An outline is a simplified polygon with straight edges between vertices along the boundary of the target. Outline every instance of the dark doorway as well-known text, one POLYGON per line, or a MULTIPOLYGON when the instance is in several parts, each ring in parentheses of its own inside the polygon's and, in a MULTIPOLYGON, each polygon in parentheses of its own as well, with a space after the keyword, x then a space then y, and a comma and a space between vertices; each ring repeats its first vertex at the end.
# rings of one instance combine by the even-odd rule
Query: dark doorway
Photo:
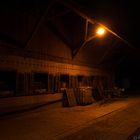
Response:
POLYGON ((3 97, 8 96, 13 96, 16 91, 16 71, 12 70, 0 70, 0 96, 5 96, 3 97))

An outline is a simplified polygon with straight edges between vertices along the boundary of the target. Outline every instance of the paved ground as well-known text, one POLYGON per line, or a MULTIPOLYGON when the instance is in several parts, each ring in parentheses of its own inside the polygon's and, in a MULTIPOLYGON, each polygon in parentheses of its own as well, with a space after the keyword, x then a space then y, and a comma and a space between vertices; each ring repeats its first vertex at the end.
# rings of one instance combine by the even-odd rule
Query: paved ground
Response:
MULTIPOLYGON (((0 140, 51 140, 55 139, 66 140, 86 140, 84 139, 91 140, 124 140, 128 138, 136 129, 140 127, 140 97, 126 98, 116 100, 100 105, 96 103, 86 106, 78 106, 69 108, 52 105, 45 106, 34 110, 17 114, 14 114, 0 118, 0 140)), ((140 137, 133 135, 135 136, 131 136, 132 139, 135 138, 134 140, 138 139, 140 137)), ((139 130, 136 134, 139 135, 139 130)))

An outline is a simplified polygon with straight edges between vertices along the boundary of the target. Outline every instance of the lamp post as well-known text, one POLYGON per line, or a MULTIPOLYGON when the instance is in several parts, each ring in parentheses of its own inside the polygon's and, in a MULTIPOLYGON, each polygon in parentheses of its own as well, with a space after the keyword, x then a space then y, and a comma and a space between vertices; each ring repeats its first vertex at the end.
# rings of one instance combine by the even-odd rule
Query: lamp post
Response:
POLYGON ((77 51, 76 49, 76 51, 73 55, 72 57, 74 58, 75 54, 76 56, 77 54, 86 44, 87 43, 97 37, 102 37, 105 33, 106 32, 105 27, 104 29, 101 25, 101 27, 98 27, 96 31, 96 34, 87 39, 86 38, 88 37, 85 37, 85 39, 83 43, 79 48, 77 51))
POLYGON ((98 27, 96 31, 96 34, 93 36, 85 40, 85 44, 86 43, 90 41, 96 37, 102 37, 105 33, 106 32, 104 28, 102 27, 98 27))
POLYGON ((100 35, 100 36, 104 35, 105 31, 105 29, 101 27, 99 27, 96 32, 96 34, 100 35))

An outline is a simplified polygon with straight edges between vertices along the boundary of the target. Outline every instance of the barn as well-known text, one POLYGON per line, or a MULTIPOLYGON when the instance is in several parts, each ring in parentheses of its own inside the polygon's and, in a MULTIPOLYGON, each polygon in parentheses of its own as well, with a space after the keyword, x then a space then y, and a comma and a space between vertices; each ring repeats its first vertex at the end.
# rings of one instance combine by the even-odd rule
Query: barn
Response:
MULTIPOLYGON (((88 105, 96 107, 97 104, 102 104, 104 105, 115 100, 122 100, 124 101, 133 99, 133 105, 137 102, 140 89, 140 76, 139 72, 140 68, 139 64, 140 60, 140 56, 138 32, 136 28, 139 24, 138 18, 136 4, 124 1, 111 1, 96 2, 75 0, 49 0, 45 1, 41 0, 19 1, 13 0, 15 1, 6 1, 0 2, 0 87, 0 115, 4 117, 11 114, 23 112, 41 107, 49 108, 51 105, 54 110, 60 106, 68 110, 78 107, 82 110, 88 108, 88 105), (131 10, 129 9, 131 4, 131 10)), ((76 137, 84 132, 81 130, 66 139, 84 139, 89 136, 76 137)), ((133 135, 138 139, 140 138, 140 128, 137 134, 133 135)), ((130 139, 130 130, 128 135, 119 135, 122 139, 125 136, 130 139)), ((103 135, 104 139, 111 138, 103 135)), ((52 136, 48 137, 44 137, 51 140, 52 136)), ((88 133, 92 133, 90 127, 88 133)), ((140 122, 137 120, 136 124, 140 124, 140 122)), ((3 140, 8 138, 2 136, 3 140)), ((15 134, 13 139, 17 139, 15 134)), ((140 115, 139 111, 137 109, 138 115, 140 115)), ((35 139, 35 137, 31 137, 30 139, 35 139)), ((37 139, 42 139, 41 137, 37 137, 37 139)), ((27 139, 25 135, 23 139, 27 139)), ((102 108, 99 107, 99 112, 102 108)), ((20 135, 18 139, 21 139, 20 135)))

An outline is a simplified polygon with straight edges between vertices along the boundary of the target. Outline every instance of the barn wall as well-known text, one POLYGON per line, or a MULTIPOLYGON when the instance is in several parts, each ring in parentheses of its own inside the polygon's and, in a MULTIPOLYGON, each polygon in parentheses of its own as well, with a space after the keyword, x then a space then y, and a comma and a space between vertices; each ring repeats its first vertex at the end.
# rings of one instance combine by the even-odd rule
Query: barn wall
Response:
POLYGON ((22 48, 14 46, 10 44, 5 43, 1 43, 0 46, 1 51, 0 54, 0 72, 5 74, 4 80, 0 79, 1 84, 0 87, 2 87, 2 84, 8 84, 9 89, 6 91, 1 91, 0 97, 26 96, 30 94, 30 96, 38 94, 61 92, 61 88, 65 87, 68 88, 74 88, 80 86, 93 86, 93 81, 94 77, 103 77, 108 83, 110 74, 104 70, 99 68, 95 67, 92 61, 94 58, 94 56, 90 55, 83 49, 78 54, 75 59, 72 59, 71 54, 71 49, 58 37, 46 27, 42 26, 33 36, 26 46, 22 48), (46 78, 44 83, 44 78, 41 82, 40 80, 35 81, 35 75, 42 75, 46 78), (16 78, 10 83, 6 74, 10 75, 12 72, 16 74, 10 76, 16 78), (83 81, 79 80, 79 75, 83 81), (9 85, 12 84, 12 86, 9 85))
MULTIPOLYGON (((49 57, 48 58, 48 59, 52 59, 56 61, 62 62, 75 64, 78 65, 86 65, 90 67, 94 67, 99 59, 101 58, 100 53, 94 53, 92 49, 92 47, 87 48, 87 47, 82 48, 78 53, 74 59, 72 59, 72 50, 69 48, 72 46, 68 46, 62 38, 61 38, 52 31, 51 30, 51 29, 44 25, 44 26, 42 25, 41 27, 31 40, 29 42, 27 46, 27 50, 29 51, 33 51, 35 53, 39 53, 43 55, 43 54, 49 57)), ((77 48, 81 45, 79 43, 79 46, 75 46, 75 48, 77 48)))

